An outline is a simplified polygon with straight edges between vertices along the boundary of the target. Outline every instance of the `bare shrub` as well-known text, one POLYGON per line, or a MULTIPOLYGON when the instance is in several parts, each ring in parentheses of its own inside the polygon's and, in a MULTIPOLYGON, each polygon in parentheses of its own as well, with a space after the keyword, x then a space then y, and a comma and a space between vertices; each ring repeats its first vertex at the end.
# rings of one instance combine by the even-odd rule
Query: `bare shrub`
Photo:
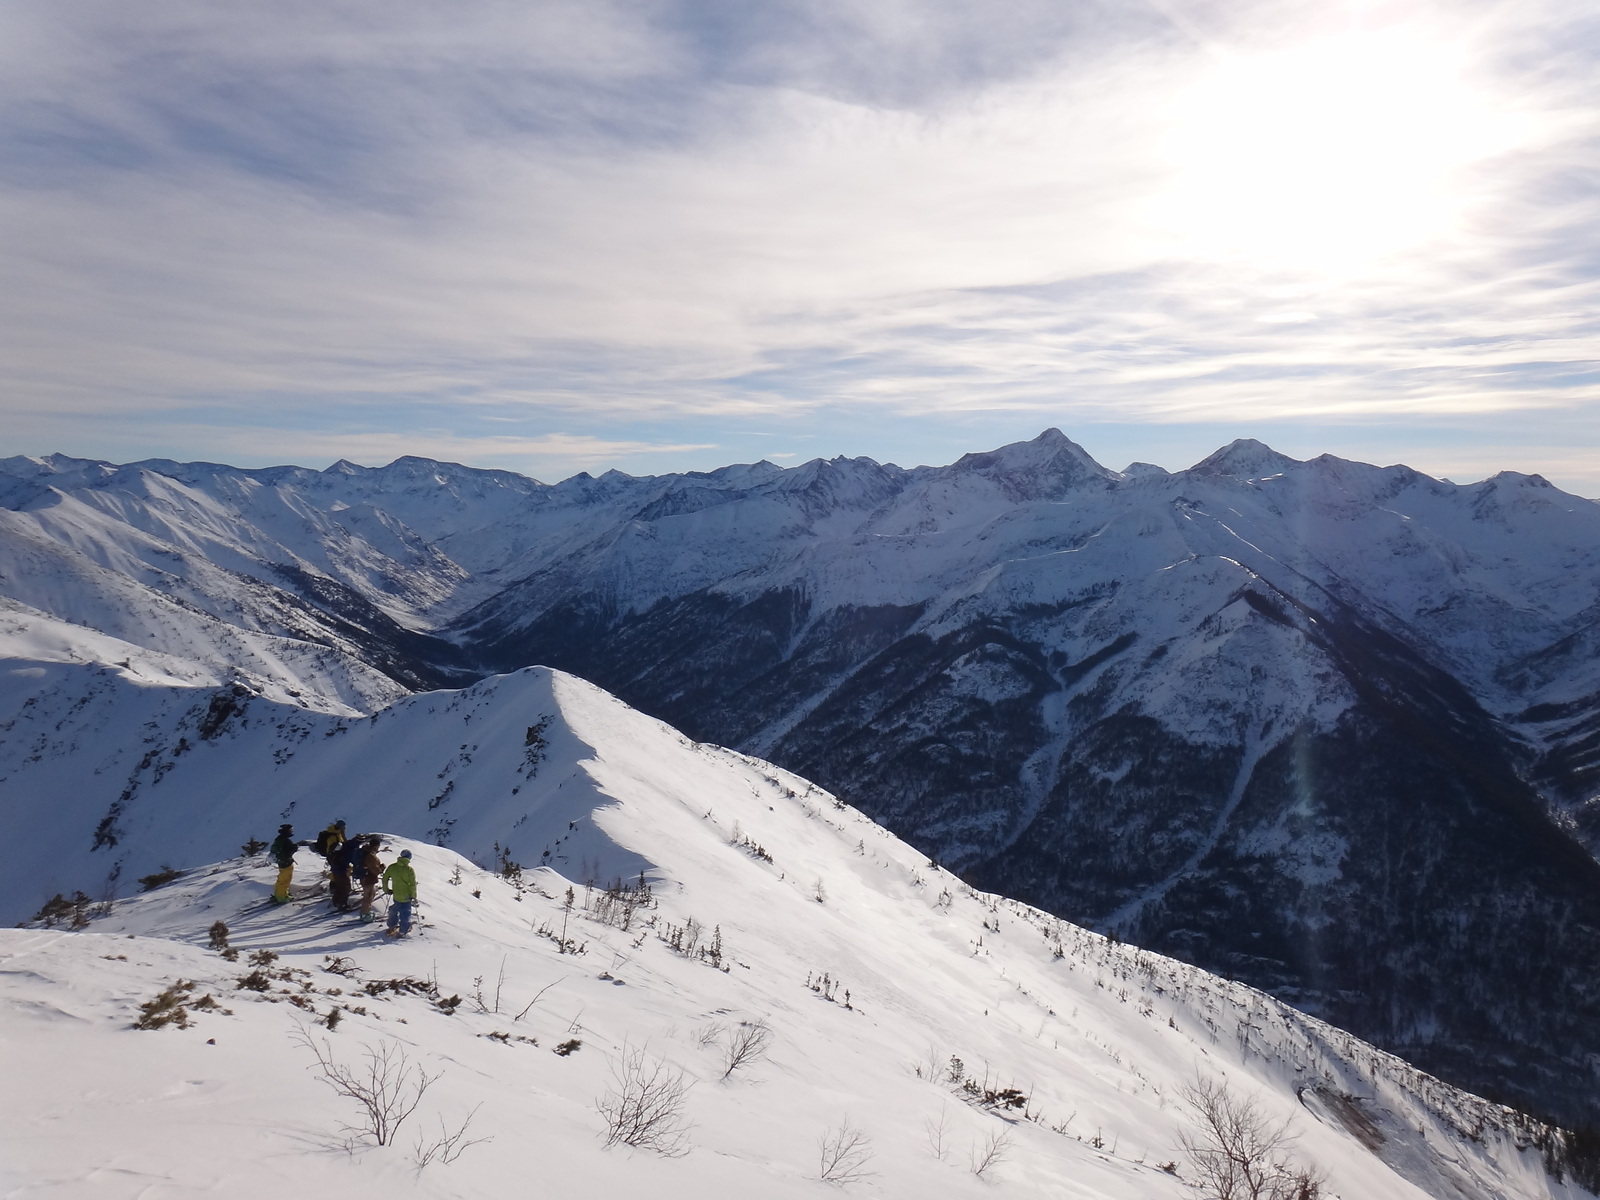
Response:
POLYGON ((499 1013, 505 975, 506 959, 504 955, 496 982, 492 1009, 485 996, 483 988, 484 976, 475 977, 474 982, 473 1002, 476 1011, 481 1014, 499 1013))
POLYGON ((620 878, 616 880, 594 899, 591 911, 595 918, 604 924, 615 926, 625 932, 630 931, 636 910, 650 907, 653 903, 652 893, 642 870, 637 881, 630 884, 623 884, 620 878))
POLYGON ((860 1129, 853 1126, 847 1115, 838 1128, 826 1130, 819 1140, 819 1179, 840 1185, 864 1181, 876 1174, 867 1169, 873 1155, 869 1139, 860 1129))
POLYGON ((944 1161, 948 1152, 948 1115, 946 1109, 942 1104, 938 1120, 924 1119, 925 1138, 930 1152, 937 1160, 944 1161))
POLYGON ((397 1043, 385 1041, 376 1046, 364 1046, 364 1063, 359 1066, 347 1066, 336 1061, 328 1041, 319 1043, 303 1027, 293 1036, 315 1056, 319 1077, 338 1094, 357 1103, 360 1114, 360 1124, 346 1127, 347 1131, 359 1137, 369 1137, 378 1146, 390 1145, 404 1121, 414 1112, 427 1088, 439 1078, 410 1062, 403 1048, 397 1043))
POLYGON ((430 1142, 426 1135, 419 1133, 414 1150, 414 1162, 418 1173, 435 1161, 448 1165, 454 1162, 471 1146, 491 1141, 490 1137, 466 1139, 466 1134, 481 1105, 473 1108, 462 1123, 453 1132, 446 1126, 443 1117, 439 1118, 440 1136, 430 1142))
POLYGON ((512 1020, 521 1021, 538 1002, 546 992, 564 980, 565 976, 541 988, 523 1009, 512 1020))
POLYGON ((1316 1167, 1295 1163, 1289 1153, 1294 1140, 1291 1119, 1273 1123, 1260 1109, 1253 1097, 1235 1095, 1221 1080, 1201 1078, 1178 1093, 1195 1115, 1195 1126, 1180 1133, 1180 1143, 1196 1183, 1207 1200, 1320 1200, 1324 1178, 1316 1167))
POLYGON ((727 1031, 724 1053, 725 1070, 721 1078, 726 1079, 737 1070, 752 1064, 765 1056, 770 1046, 773 1034, 770 1026, 763 1020, 741 1022, 727 1031))
POLYGON ((624 1042, 621 1053, 611 1064, 612 1086, 594 1103, 606 1126, 605 1146, 624 1145, 651 1150, 671 1158, 689 1152, 686 1097, 691 1086, 679 1068, 624 1042))
POLYGON ((983 1179, 987 1172, 1008 1160, 1013 1143, 1009 1128, 991 1132, 982 1142, 974 1144, 969 1156, 969 1163, 972 1174, 983 1179))

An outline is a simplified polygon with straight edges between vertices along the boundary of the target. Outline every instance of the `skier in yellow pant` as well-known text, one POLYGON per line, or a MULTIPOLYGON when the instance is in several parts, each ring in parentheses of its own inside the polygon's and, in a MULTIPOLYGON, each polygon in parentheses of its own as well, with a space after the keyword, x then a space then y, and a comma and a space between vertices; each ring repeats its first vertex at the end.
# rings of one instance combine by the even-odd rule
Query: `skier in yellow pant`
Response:
POLYGON ((279 867, 279 871, 272 896, 273 902, 279 904, 287 903, 290 897, 290 888, 294 867, 294 856, 299 844, 294 841, 292 825, 285 824, 280 826, 277 838, 271 843, 270 852, 279 867))

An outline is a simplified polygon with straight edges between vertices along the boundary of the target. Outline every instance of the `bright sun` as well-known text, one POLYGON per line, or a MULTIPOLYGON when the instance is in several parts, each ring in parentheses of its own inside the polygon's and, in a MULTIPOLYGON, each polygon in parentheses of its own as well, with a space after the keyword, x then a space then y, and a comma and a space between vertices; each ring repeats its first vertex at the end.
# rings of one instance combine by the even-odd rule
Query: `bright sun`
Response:
POLYGON ((1180 237, 1188 254, 1210 258, 1243 258, 1271 267, 1346 270, 1450 231, 1465 204, 1461 169, 1510 145, 1511 120, 1465 80, 1465 55, 1414 36, 1353 34, 1327 38, 1287 50, 1221 59, 1179 97, 1166 149, 1175 177, 1156 203, 1157 222, 1180 237))

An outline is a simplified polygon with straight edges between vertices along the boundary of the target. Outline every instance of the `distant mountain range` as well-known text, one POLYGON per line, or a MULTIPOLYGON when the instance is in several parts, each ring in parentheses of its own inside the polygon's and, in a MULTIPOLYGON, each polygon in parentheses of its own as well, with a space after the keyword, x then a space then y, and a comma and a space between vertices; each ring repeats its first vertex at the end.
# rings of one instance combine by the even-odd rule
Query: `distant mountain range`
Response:
POLYGON ((60 457, 0 460, 0 652, 30 664, 0 675, 0 798, 26 804, 29 756, 51 754, 25 707, 98 685, 30 675, 41 662, 99 664, 127 681, 206 688, 223 707, 254 695, 348 719, 412 693, 540 663, 578 673, 692 735, 766 757, 831 789, 970 881, 1256 985, 1477 1091, 1571 1123, 1600 1115, 1600 505, 1515 473, 1467 486, 1325 456, 1301 463, 1254 442, 1236 442, 1183 473, 1142 465, 1110 472, 1056 431, 935 469, 835 458, 784 470, 766 463, 668 477, 580 476, 557 484, 406 457, 385 468, 251 469, 157 461, 124 466, 60 457))

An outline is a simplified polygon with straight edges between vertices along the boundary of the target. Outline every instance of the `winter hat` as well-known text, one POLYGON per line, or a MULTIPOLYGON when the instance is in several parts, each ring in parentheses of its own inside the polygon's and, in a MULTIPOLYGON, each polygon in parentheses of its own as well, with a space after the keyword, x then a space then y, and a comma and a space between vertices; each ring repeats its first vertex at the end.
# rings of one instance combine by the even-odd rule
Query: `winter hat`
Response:
POLYGON ((335 821, 335 827, 343 831, 346 827, 346 822, 342 819, 335 821))
POLYGON ((288 833, 292 832, 292 825, 287 823, 280 825, 279 832, 282 833, 288 833))
POLYGON ((403 859, 409 859, 412 857, 412 853, 409 849, 401 851, 400 856, 403 859))

